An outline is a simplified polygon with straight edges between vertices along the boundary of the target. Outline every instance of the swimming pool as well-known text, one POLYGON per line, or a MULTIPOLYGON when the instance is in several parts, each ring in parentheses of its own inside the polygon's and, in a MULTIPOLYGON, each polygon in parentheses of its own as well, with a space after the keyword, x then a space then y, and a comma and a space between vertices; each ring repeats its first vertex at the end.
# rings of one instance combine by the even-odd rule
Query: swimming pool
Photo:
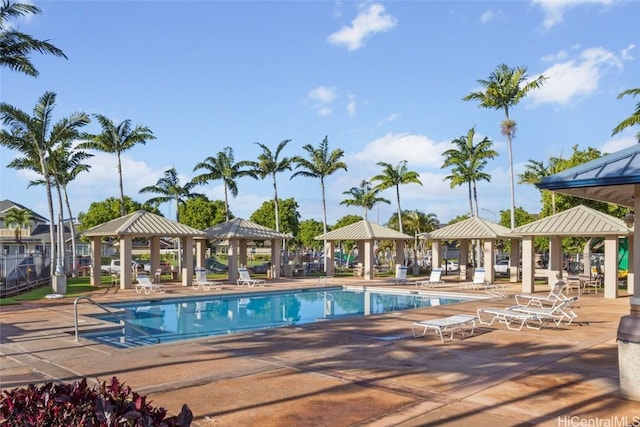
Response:
POLYGON ((82 337, 120 348, 135 347, 196 338, 310 323, 351 316, 361 316, 461 302, 473 298, 461 295, 447 296, 440 294, 416 292, 360 289, 334 287, 330 288, 281 291, 169 299, 106 304, 109 309, 125 320, 124 324, 117 317, 107 313, 90 316, 114 324, 106 330, 81 334, 82 337))

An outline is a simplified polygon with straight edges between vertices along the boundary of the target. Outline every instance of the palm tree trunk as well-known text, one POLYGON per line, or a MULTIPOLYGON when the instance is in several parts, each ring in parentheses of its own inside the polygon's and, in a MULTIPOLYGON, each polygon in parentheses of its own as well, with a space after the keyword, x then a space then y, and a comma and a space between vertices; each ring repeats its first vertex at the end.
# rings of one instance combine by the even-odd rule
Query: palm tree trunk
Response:
POLYGON ((118 159, 117 167, 119 179, 120 198, 121 202, 121 216, 124 216, 126 213, 125 207, 125 203, 123 187, 123 181, 122 174, 121 159, 119 151, 117 154, 117 161, 118 159))
POLYGON ((477 196, 477 185, 475 180, 473 180, 473 196, 475 203, 475 216, 479 217, 479 210, 477 196))
POLYGON ((471 185, 471 181, 468 181, 468 196, 470 207, 470 216, 474 216, 473 209, 472 189, 471 185))
POLYGON ((52 277, 55 273, 56 265, 56 249, 55 243, 56 241, 54 227, 55 222, 53 205, 53 201, 51 191, 51 185, 49 175, 45 171, 44 177, 49 211, 50 221, 50 262, 50 273, 52 277))
POLYGON ((398 207, 397 216, 398 214, 399 229, 400 233, 403 233, 403 229, 402 218, 400 202, 399 185, 396 185, 397 206, 398 207))
POLYGON ((72 211, 70 205, 67 191, 66 186, 63 186, 64 196, 69 218, 69 224, 71 236, 72 262, 72 277, 77 277, 78 273, 76 266, 77 266, 77 253, 75 233, 72 211))
MULTIPOLYGON (((323 233, 326 234, 327 232, 327 221, 326 206, 325 187, 323 177, 320 177, 321 189, 322 204, 323 212, 323 233)), ((328 269, 328 265, 329 260, 327 250, 327 242, 325 239, 323 242, 324 264, 324 270, 326 275, 328 269)))
MULTIPOLYGON (((58 226, 62 228, 58 233, 62 241, 59 242, 58 246, 60 253, 58 256, 62 261, 63 268, 65 267, 66 261, 65 253, 64 246, 65 248, 64 239, 64 224, 62 220, 63 219, 64 207, 62 197, 62 192, 59 184, 56 182, 56 187, 58 202, 59 221, 58 226)), ((68 271, 68 269, 64 272, 68 271)))
POLYGON ((275 175, 274 173, 273 178, 274 198, 274 202, 275 222, 275 227, 277 232, 281 231, 280 230, 279 223, 279 213, 278 202, 277 187, 275 175))
POLYGON ((224 190, 225 214, 225 220, 228 221, 229 221, 229 214, 228 195, 227 186, 226 181, 223 180, 224 190))

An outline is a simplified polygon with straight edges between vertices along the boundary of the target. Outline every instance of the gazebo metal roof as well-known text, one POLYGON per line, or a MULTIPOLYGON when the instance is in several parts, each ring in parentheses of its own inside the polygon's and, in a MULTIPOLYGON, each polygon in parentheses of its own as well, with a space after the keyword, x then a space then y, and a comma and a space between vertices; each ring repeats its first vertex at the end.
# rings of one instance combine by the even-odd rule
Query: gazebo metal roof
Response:
POLYGON ((330 241, 343 240, 352 240, 356 241, 361 240, 413 240, 414 237, 380 225, 367 220, 360 221, 340 228, 315 237, 316 240, 326 240, 330 241))
POLYGON ((204 230, 209 239, 236 239, 259 240, 284 239, 288 239, 292 237, 291 235, 278 232, 269 228, 241 218, 236 218, 208 228, 204 230))
POLYGON ((511 232, 516 235, 541 236, 580 236, 584 237, 613 235, 622 236, 630 234, 633 231, 627 227, 623 220, 606 214, 583 205, 579 205, 564 211, 560 212, 551 216, 543 218, 516 228, 511 232))
POLYGON ((600 201, 609 202, 633 208, 634 184, 640 184, 640 144, 636 144, 630 147, 588 162, 542 179, 537 188, 554 191, 565 194, 600 201))
POLYGON ((420 236, 423 239, 444 240, 479 239, 506 239, 515 237, 511 233, 510 229, 499 224, 475 216, 464 220, 441 228, 429 233, 425 233, 420 236))
POLYGON ((158 215, 143 210, 139 210, 132 213, 112 220, 83 231, 81 234, 86 237, 109 236, 122 236, 129 235, 133 237, 147 237, 151 236, 170 237, 185 237, 206 238, 207 234, 202 231, 168 219, 158 215))

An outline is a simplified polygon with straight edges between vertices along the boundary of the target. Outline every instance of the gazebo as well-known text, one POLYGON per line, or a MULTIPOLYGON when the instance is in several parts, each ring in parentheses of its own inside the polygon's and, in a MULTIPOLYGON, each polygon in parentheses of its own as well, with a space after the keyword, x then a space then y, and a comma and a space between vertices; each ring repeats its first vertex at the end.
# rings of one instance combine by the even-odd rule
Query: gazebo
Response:
POLYGON ((372 222, 365 219, 360 221, 315 237, 316 240, 323 240, 327 242, 327 246, 325 250, 326 275, 334 275, 334 264, 329 261, 334 259, 335 252, 334 250, 336 241, 349 240, 356 241, 358 245, 359 260, 363 263, 363 278, 371 281, 374 277, 374 245, 376 241, 385 240, 391 240, 395 242, 396 254, 396 265, 400 265, 404 264, 404 246, 397 243, 415 239, 408 235, 372 222))
MULTIPOLYGON (((535 237, 549 237, 549 264, 546 273, 549 283, 552 284, 554 279, 563 277, 562 248, 562 237, 605 237, 604 298, 616 298, 618 294, 618 285, 617 281, 619 237, 627 237, 632 233, 622 220, 583 205, 579 205, 572 208, 516 228, 511 233, 521 236, 523 240, 523 258, 522 291, 526 293, 534 292, 535 282, 535 270, 533 258, 534 250, 533 245, 535 237)), ((585 271, 587 271, 589 263, 586 264, 585 271)))
POLYGON ((81 235, 91 239, 92 268, 90 282, 93 287, 101 283, 101 238, 106 237, 117 237, 120 241, 120 265, 119 280, 121 289, 127 289, 132 287, 132 269, 123 267, 130 265, 132 258, 132 239, 137 238, 145 238, 150 239, 151 269, 153 271, 160 267, 160 238, 165 237, 181 238, 182 254, 181 264, 183 268, 180 273, 183 286, 188 286, 192 284, 194 272, 193 262, 194 240, 198 238, 201 244, 207 236, 204 232, 143 210, 139 210, 133 213, 123 216, 83 231, 81 235))
MULTIPOLYGON (((290 239, 291 235, 278 232, 269 228, 241 218, 236 218, 213 226, 204 230, 208 240, 221 239, 227 239, 229 242, 228 257, 228 273, 230 282, 235 282, 238 277, 238 266, 246 266, 247 260, 247 241, 254 241, 267 240, 271 241, 271 277, 276 278, 280 278, 281 250, 281 240, 290 239)), ((204 266, 205 250, 204 246, 197 251, 197 261, 198 265, 204 266)))
MULTIPOLYGON (((432 266, 437 267, 441 266, 441 241, 458 240, 460 244, 459 272, 461 280, 466 280, 470 278, 467 272, 469 246, 472 240, 479 240, 483 242, 483 264, 488 278, 495 278, 495 258, 494 253, 497 240, 519 240, 519 237, 512 235, 510 229, 499 224, 474 216, 467 219, 421 235, 420 239, 432 239, 432 266)), ((512 243, 510 257, 510 280, 515 283, 518 279, 519 257, 519 245, 512 243)))

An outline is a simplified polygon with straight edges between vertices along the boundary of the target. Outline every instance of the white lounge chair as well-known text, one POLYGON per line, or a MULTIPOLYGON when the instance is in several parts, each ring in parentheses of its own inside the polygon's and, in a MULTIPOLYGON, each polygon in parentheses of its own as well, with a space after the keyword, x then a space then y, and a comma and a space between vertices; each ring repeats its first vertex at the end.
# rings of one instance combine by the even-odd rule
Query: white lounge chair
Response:
POLYGON ((406 283, 407 279, 407 273, 408 267, 403 265, 397 265, 396 268, 395 283, 398 284, 402 284, 406 283))
POLYGON ((541 307, 548 306, 553 306, 567 299, 568 299, 563 293, 566 287, 566 283, 563 281, 557 281, 551 288, 549 293, 546 295, 542 295, 534 293, 527 293, 514 295, 517 305, 522 306, 537 306, 541 307))
POLYGON ((569 325, 578 316, 567 308, 579 298, 575 297, 566 300, 552 307, 513 306, 505 308, 481 308, 477 310, 478 318, 479 322, 484 325, 491 325, 496 322, 504 323, 508 329, 515 330, 521 330, 525 326, 532 329, 541 329, 545 321, 552 321, 557 328, 566 318, 569 325))
POLYGON ((247 268, 246 267, 242 267, 238 269, 239 277, 237 280, 237 285, 240 286, 246 285, 250 287, 257 285, 266 286, 266 280, 262 279, 252 279, 247 268))
POLYGON ((441 285, 445 283, 441 278, 442 272, 442 268, 433 268, 431 272, 428 280, 420 280, 415 282, 416 286, 434 287, 438 285, 441 285))
POLYGON ((135 284, 135 288, 137 293, 143 293, 149 294, 152 292, 156 292, 165 293, 166 289, 164 285, 160 284, 154 284, 148 276, 144 275, 137 275, 137 283, 135 284))
POLYGON ((222 282, 216 281, 211 281, 207 279, 206 274, 206 270, 203 268, 199 268, 195 270, 196 276, 196 280, 192 284, 192 288, 197 289, 201 288, 204 290, 210 290, 214 286, 216 286, 216 290, 221 290, 222 282))
POLYGON ((469 289, 484 289, 486 293, 492 296, 502 299, 508 298, 508 295, 503 285, 502 284, 492 283, 486 280, 485 275, 485 267, 477 267, 474 272, 473 281, 471 282, 465 282, 460 284, 461 287, 469 289))
POLYGON ((476 316, 460 314, 444 318, 440 318, 416 322, 412 324, 412 331, 414 338, 420 336, 424 336, 428 330, 434 330, 438 335, 443 343, 445 342, 443 333, 451 333, 449 340, 452 340, 455 332, 459 332, 464 339, 464 327, 470 327, 470 335, 474 334, 476 316), (420 335, 415 331, 421 328, 423 328, 422 332, 420 335))

